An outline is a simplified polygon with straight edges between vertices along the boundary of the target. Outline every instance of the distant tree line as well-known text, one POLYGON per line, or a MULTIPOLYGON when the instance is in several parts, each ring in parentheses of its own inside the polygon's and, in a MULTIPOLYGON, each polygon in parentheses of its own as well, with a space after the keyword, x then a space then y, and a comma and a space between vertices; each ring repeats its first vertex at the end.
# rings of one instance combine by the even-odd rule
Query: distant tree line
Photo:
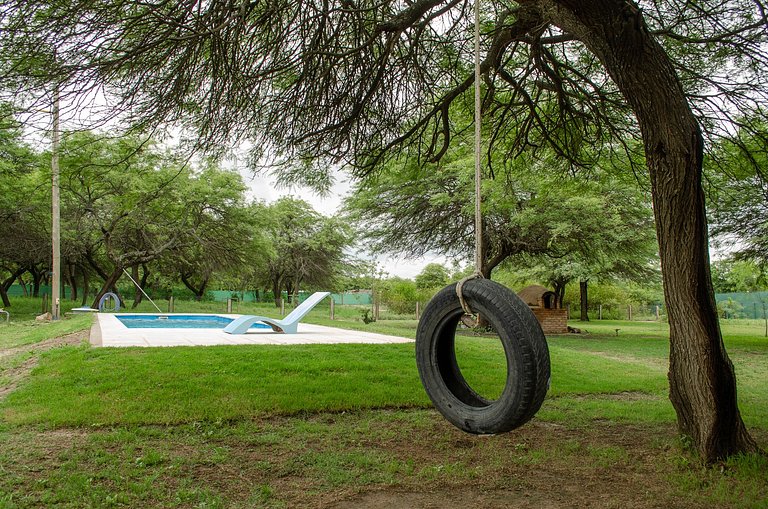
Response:
MULTIPOLYGON (((95 307, 105 292, 118 292, 127 271, 141 286, 169 295, 174 286, 184 285, 199 300, 214 285, 292 295, 303 289, 338 287, 353 269, 346 265, 345 251, 353 241, 352 230, 339 219, 322 216, 304 201, 287 196, 271 204, 247 201, 241 175, 220 168, 211 160, 192 165, 149 140, 132 137, 113 138, 94 132, 75 132, 64 135, 60 156, 62 281, 70 290, 71 298, 95 307), (91 288, 98 288, 95 294, 87 292, 91 288)), ((20 128, 9 122, 0 131, 0 244, 0 297, 5 307, 11 306, 7 291, 14 282, 23 282, 31 294, 38 295, 41 285, 49 280, 51 267, 51 153, 36 151, 22 141, 20 128)), ((133 292, 135 306, 142 300, 142 292, 133 292)))

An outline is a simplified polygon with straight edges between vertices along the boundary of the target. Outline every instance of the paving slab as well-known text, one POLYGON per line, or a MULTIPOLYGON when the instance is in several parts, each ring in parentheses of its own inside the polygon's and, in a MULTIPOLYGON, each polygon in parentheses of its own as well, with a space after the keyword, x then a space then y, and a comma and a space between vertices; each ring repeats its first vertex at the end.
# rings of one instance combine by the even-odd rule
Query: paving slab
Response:
MULTIPOLYGON (((296 334, 277 333, 269 329, 249 331, 245 334, 228 334, 219 329, 179 328, 127 328, 117 317, 123 314, 98 313, 90 334, 91 345, 103 347, 163 347, 186 346, 241 345, 247 344, 261 345, 333 344, 350 343, 382 344, 391 343, 413 343, 413 339, 368 332, 347 330, 311 324, 300 323, 296 334)), ((216 314, 214 315, 233 319, 241 316, 232 314, 216 314)), ((194 313, 177 313, 176 315, 194 315, 194 313)), ((137 315, 137 313, 125 313, 125 315, 137 315)), ((174 316, 173 312, 162 316, 174 316)))

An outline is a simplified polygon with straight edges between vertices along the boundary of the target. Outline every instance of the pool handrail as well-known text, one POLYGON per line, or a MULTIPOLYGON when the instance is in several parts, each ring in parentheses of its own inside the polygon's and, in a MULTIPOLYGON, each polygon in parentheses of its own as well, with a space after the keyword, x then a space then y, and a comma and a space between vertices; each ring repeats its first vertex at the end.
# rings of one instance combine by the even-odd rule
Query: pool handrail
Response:
POLYGON ((330 295, 330 292, 316 292, 305 300, 283 319, 276 319, 262 316, 252 315, 244 315, 236 319, 224 328, 224 332, 231 334, 245 334, 251 326, 257 322, 262 322, 271 326, 276 332, 280 332, 288 334, 293 334, 297 333, 298 325, 301 319, 324 298, 330 295))

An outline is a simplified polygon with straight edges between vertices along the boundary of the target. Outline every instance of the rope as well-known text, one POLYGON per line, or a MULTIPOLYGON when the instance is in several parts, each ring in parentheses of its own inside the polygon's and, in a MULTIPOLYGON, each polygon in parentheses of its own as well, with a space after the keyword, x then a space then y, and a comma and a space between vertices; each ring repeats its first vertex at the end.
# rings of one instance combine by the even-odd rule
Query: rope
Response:
POLYGON ((474 111, 474 121, 475 127, 474 136, 475 146, 474 144, 475 194, 474 198, 475 206, 475 272, 457 283, 456 291, 463 310, 468 315, 474 314, 463 296, 463 286, 467 281, 483 277, 481 270, 482 266, 482 228, 481 195, 482 176, 481 171, 481 134, 482 112, 480 79, 481 81, 480 48, 480 0, 474 0, 474 72, 475 76, 474 89, 475 106, 474 111))
POLYGON ((481 81, 480 56, 480 0, 475 0, 474 5, 474 69, 475 73, 474 92, 475 105, 474 114, 475 133, 474 131, 475 144, 474 148, 475 154, 475 255, 475 271, 480 273, 482 265, 482 226, 481 203, 481 127, 482 121, 480 79, 481 81))
POLYGON ((465 314, 469 315, 473 315, 474 313, 466 301, 463 296, 463 285, 468 281, 474 279, 480 279, 484 277, 480 272, 476 272, 469 276, 464 278, 457 283, 456 287, 456 291, 462 308, 465 314))

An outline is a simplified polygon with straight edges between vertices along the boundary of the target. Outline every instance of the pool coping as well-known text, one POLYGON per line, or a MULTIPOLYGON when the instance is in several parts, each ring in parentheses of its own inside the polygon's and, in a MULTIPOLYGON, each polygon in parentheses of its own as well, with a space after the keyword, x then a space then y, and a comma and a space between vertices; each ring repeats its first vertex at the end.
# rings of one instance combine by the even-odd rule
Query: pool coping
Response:
MULTIPOLYGON (((260 330, 254 329, 245 334, 229 334, 217 329, 181 328, 164 329, 160 328, 128 328, 116 317, 122 315, 155 315, 159 313, 95 313, 95 319, 90 332, 90 344, 97 347, 161 347, 184 346, 247 345, 337 344, 348 343, 380 344, 385 343, 413 343, 412 339, 369 332, 348 330, 311 324, 300 323, 296 334, 284 334, 275 332, 269 329, 260 330)), ((212 316, 219 316, 233 319, 242 315, 223 313, 163 313, 164 316, 212 316)))

